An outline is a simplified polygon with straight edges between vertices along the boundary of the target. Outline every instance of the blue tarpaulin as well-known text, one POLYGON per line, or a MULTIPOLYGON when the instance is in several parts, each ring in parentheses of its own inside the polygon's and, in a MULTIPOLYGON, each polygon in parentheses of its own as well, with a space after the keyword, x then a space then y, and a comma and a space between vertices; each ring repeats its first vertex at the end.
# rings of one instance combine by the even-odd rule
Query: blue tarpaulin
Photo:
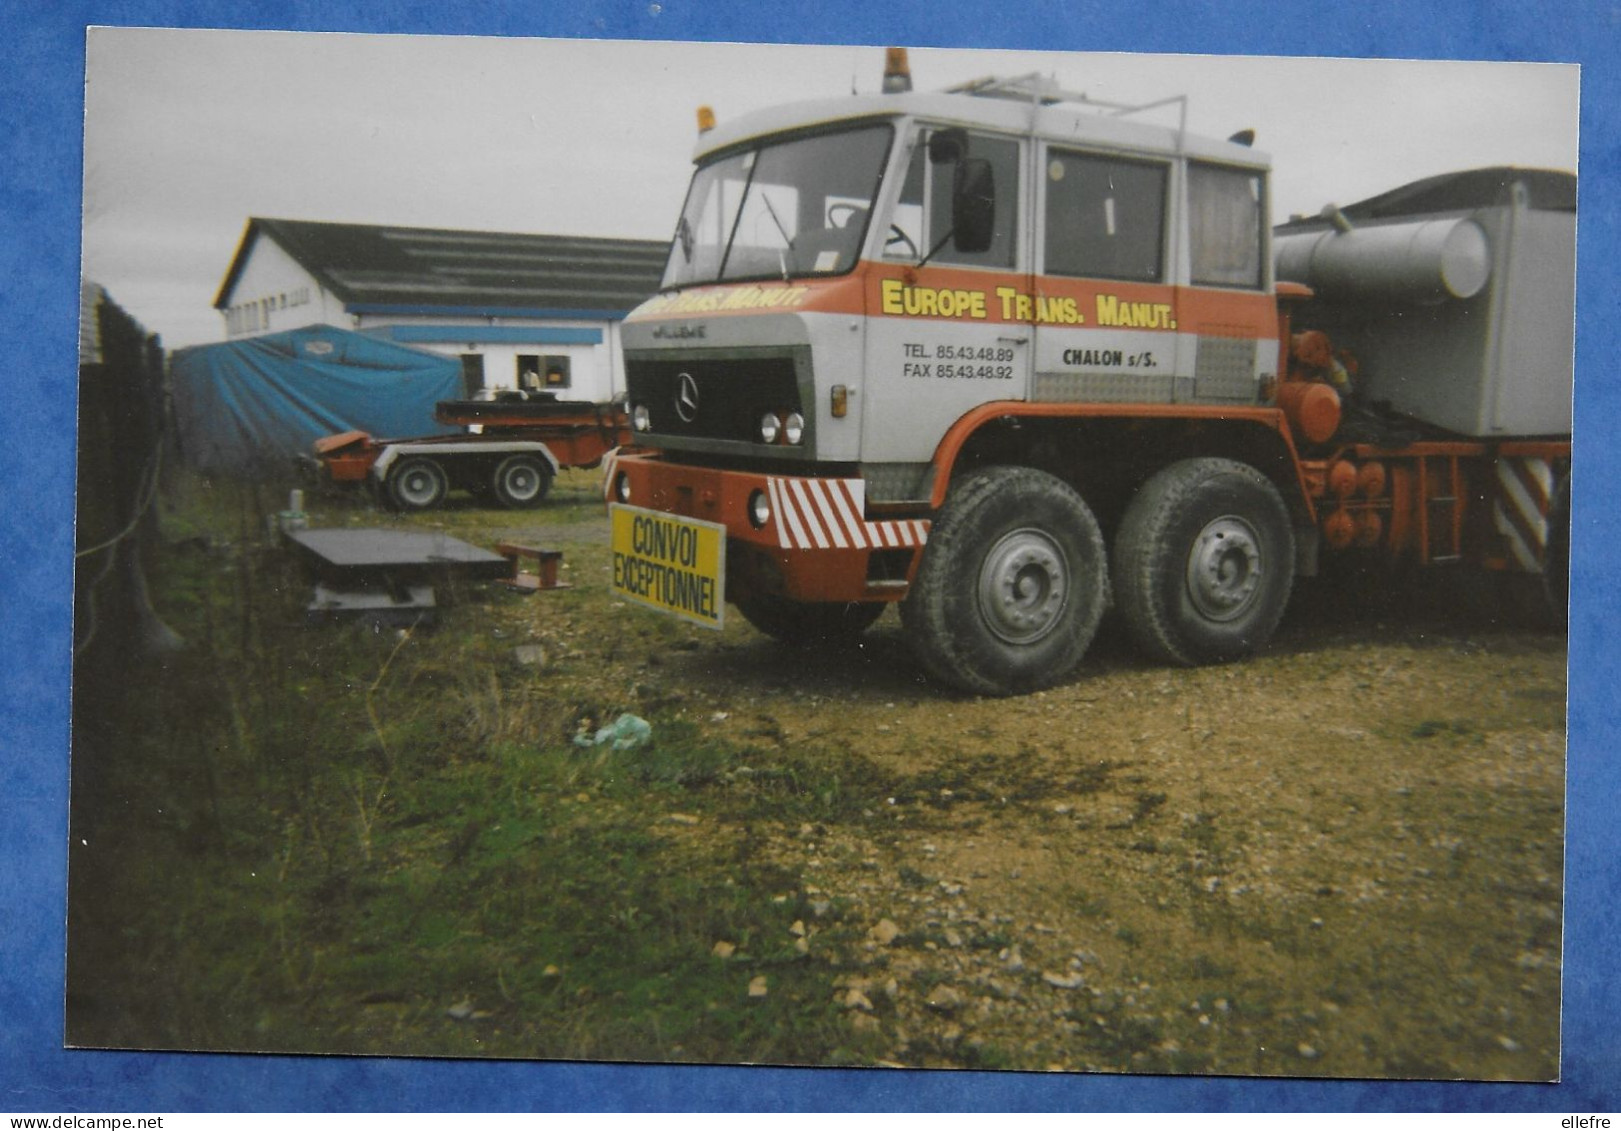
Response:
POLYGON ((402 438, 458 431, 433 419, 434 404, 461 396, 460 361, 328 326, 312 327, 177 351, 170 360, 173 398, 181 454, 186 463, 207 470, 246 471, 286 467, 294 457, 308 454, 315 439, 347 430, 362 430, 379 437, 402 438))

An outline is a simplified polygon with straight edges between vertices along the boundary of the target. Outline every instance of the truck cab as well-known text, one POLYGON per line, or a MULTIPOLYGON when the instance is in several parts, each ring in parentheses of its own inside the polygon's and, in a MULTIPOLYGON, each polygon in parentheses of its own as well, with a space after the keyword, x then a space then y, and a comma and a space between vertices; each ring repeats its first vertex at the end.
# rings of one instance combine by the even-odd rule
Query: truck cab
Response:
POLYGON ((705 135, 659 293, 626 322, 627 386, 641 441, 663 450, 733 458, 767 468, 809 463, 854 465, 873 503, 925 503, 935 487, 931 464, 941 438, 963 415, 991 401, 1255 404, 1277 369, 1277 324, 1271 293, 1266 157, 1241 144, 1200 140, 1181 130, 1087 111, 1031 79, 956 92, 859 97, 759 114, 705 135), (679 377, 686 372, 701 397, 698 408, 681 411, 679 377), (769 415, 782 423, 769 440, 759 431, 769 415))
MULTIPOLYGON (((1008 421, 1034 414, 1022 465, 1064 460, 1049 448, 1085 441, 1042 425, 1122 404, 1180 409, 1263 405, 1277 380, 1279 333, 1270 268, 1266 157, 1243 143, 1195 138, 1179 125, 1146 124, 1128 107, 1097 106, 1033 76, 939 92, 867 96, 765 111, 703 134, 659 293, 629 315, 623 330, 629 412, 637 443, 654 452, 619 461, 609 484, 611 502, 714 523, 725 531, 726 595, 758 626, 783 639, 852 633, 911 591, 934 522, 955 477, 1009 443, 1008 421)), ((1059 604, 1078 603, 1072 583, 1040 575, 1054 548, 1034 544, 1037 565, 1004 564, 1010 583, 1063 592, 1059 604)), ((1032 630, 1002 627, 1016 639, 1063 623, 1030 597, 1032 630)))
MULTIPOLYGON (((718 628, 728 601, 759 629, 784 641, 852 639, 897 601, 908 642, 925 671, 950 686, 984 694, 1011 694, 1057 683, 1077 666, 1108 603, 1148 655, 1182 665, 1240 658, 1266 643, 1281 618, 1295 574, 1314 570, 1318 548, 1385 547, 1428 564, 1473 554, 1474 511, 1457 501, 1494 455, 1479 444, 1402 454, 1335 446, 1341 403, 1333 385, 1294 356, 1288 316, 1312 291, 1275 281, 1266 157, 1244 132, 1222 141, 1189 134, 1182 98, 1137 108, 1100 104, 1029 76, 971 83, 943 92, 872 95, 767 110, 703 133, 659 292, 628 316, 623 331, 628 409, 638 453, 620 458, 606 481, 614 528, 615 586, 622 596, 718 628), (679 561, 655 547, 692 547, 679 561)), ((1397 258, 1404 278, 1456 267, 1450 244, 1329 235, 1329 251, 1397 258)), ((1393 295, 1363 296, 1377 317, 1414 324, 1393 295)), ((1553 467, 1569 451, 1565 447, 1515 453, 1553 467)), ((1340 365, 1323 341, 1307 352, 1340 365)))

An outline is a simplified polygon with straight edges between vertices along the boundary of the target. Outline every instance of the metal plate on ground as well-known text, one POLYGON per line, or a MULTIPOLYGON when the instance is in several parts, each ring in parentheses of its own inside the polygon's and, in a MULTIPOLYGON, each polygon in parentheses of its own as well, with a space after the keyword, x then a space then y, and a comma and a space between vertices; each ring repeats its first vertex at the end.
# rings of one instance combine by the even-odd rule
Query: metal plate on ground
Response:
POLYGON ((357 581, 383 577, 395 583, 452 576, 475 580, 494 580, 512 577, 513 564, 503 556, 443 534, 431 534, 363 528, 359 529, 330 528, 287 532, 284 537, 320 578, 339 582, 344 587, 353 587, 357 581))

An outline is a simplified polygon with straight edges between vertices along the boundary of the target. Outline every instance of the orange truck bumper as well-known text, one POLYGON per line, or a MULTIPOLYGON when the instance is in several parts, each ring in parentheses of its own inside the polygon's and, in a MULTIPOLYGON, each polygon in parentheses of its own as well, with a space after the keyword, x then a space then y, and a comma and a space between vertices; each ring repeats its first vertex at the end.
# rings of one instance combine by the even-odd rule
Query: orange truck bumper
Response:
POLYGON ((866 515, 864 482, 858 478, 786 476, 698 467, 669 462, 656 454, 621 455, 610 466, 605 484, 608 500, 723 525, 727 532, 727 599, 736 600, 741 588, 755 588, 801 601, 891 602, 905 596, 930 527, 927 519, 870 519, 866 515), (758 522, 762 503, 767 517, 758 522))

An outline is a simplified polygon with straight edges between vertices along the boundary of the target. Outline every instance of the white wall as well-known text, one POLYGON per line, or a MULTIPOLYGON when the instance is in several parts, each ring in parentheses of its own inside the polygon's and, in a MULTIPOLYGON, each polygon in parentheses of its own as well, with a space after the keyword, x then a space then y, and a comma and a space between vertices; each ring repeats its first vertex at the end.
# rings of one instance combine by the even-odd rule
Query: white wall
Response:
POLYGON ((255 241, 242 270, 228 297, 228 306, 223 313, 227 338, 232 339, 282 331, 322 323, 339 326, 350 325, 343 306, 269 236, 262 233, 255 241))
MULTIPOLYGON (((485 389, 510 389, 517 388, 519 356, 568 357, 570 386, 556 390, 562 399, 602 403, 613 399, 624 387, 617 322, 550 319, 492 318, 468 324, 474 340, 447 338, 440 340, 403 342, 410 346, 455 357, 476 352, 484 357, 485 389), (600 344, 552 343, 548 342, 502 343, 476 341, 477 332, 488 326, 590 329, 602 334, 600 344)), ((456 320, 448 315, 401 316, 368 314, 359 316, 357 325, 363 332, 391 326, 429 325, 443 326, 456 320)))
POLYGON ((602 403, 612 400, 624 387, 618 322, 569 319, 505 318, 466 319, 446 314, 398 315, 352 314, 266 233, 256 240, 230 294, 225 317, 228 338, 237 339, 321 324, 366 331, 395 326, 443 326, 465 321, 473 340, 448 337, 443 340, 409 341, 401 344, 455 357, 476 352, 484 357, 485 389, 516 389, 519 355, 564 356, 569 359, 570 386, 556 391, 562 399, 602 403), (568 328, 596 330, 603 338, 599 344, 478 342, 477 332, 488 327, 568 328))

